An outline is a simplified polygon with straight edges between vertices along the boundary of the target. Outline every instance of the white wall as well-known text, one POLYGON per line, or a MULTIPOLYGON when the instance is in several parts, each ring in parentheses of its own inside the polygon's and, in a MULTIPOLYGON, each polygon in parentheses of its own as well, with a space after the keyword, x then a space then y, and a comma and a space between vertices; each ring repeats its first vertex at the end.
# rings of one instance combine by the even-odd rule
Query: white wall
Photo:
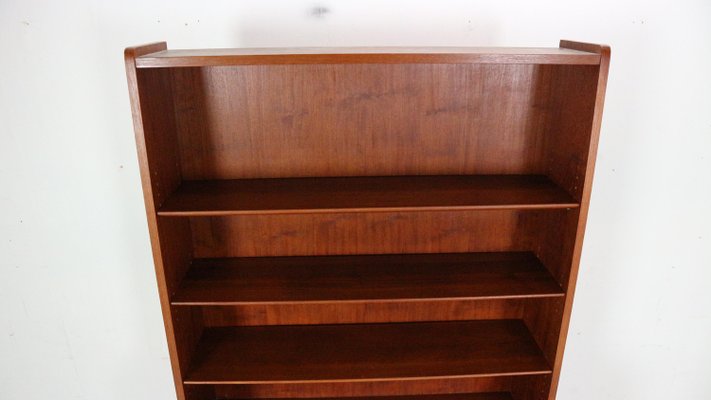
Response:
POLYGON ((61 1, 0 0, 0 309, 0 400, 57 399, 170 399, 174 396, 147 234, 122 57, 123 47, 164 39, 173 47, 392 45, 479 45, 556 46, 560 37, 611 44, 613 54, 598 162, 580 277, 559 395, 560 400, 638 399, 642 400, 711 399, 711 108, 711 1, 519 1, 266 1, 61 1))

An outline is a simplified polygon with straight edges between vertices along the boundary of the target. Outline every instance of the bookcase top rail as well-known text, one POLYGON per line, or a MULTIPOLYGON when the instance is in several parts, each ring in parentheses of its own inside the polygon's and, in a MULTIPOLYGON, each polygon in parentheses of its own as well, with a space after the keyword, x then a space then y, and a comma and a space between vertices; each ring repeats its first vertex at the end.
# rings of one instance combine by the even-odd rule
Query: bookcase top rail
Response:
POLYGON ((163 50, 142 55, 136 58, 136 67, 141 68, 222 66, 251 65, 322 64, 395 64, 422 63, 457 64, 461 63, 502 64, 553 64, 600 65, 600 53, 592 51, 585 51, 567 48, 480 47, 356 47, 324 48, 314 47, 312 48, 240 48, 163 50))

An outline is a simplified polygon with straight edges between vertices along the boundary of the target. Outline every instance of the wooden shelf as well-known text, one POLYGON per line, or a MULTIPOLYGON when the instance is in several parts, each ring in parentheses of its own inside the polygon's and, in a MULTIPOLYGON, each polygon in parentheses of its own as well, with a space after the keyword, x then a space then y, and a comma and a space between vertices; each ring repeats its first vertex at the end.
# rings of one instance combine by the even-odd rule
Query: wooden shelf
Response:
POLYGON ((206 329, 195 351, 185 384, 257 384, 412 380, 448 377, 483 377, 549 374, 551 369, 524 324, 519 320, 493 320, 489 321, 406 323, 394 324, 314 325, 210 328, 206 329))
POLYGON ((327 303, 352 302, 401 302, 425 300, 458 300, 553 297, 564 296, 563 290, 533 254, 512 252, 514 253, 467 253, 445 254, 379 255, 296 257, 272 257, 205 259, 195 260, 182 285, 172 300, 172 305, 217 305, 327 303))
POLYGON ((224 66, 233 65, 306 64, 396 63, 498 63, 599 65, 600 61, 600 54, 563 48, 442 47, 441 47, 349 47, 344 48, 246 48, 166 50, 147 54, 136 58, 136 66, 140 68, 173 67, 224 66))
POLYGON ((449 210, 524 209, 575 208, 579 204, 568 194, 543 175, 462 175, 458 176, 408 176, 308 178, 232 180, 186 181, 164 202, 157 214, 164 216, 206 216, 260 214, 351 212, 449 210))
MULTIPOLYGON (((499 392, 497 393, 472 393, 450 394, 428 395, 380 396, 358 397, 339 397, 299 398, 301 400, 360 400, 364 399, 379 400, 513 400, 513 397, 509 393, 499 392)), ((265 398, 264 400, 278 400, 273 398, 265 398)))

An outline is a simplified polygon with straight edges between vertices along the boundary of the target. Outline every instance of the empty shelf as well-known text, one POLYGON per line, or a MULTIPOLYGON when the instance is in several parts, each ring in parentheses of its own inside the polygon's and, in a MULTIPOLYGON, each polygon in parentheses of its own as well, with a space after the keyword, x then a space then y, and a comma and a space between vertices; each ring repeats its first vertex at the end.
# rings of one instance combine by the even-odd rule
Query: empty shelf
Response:
POLYGON ((578 203, 566 192, 543 175, 473 175, 469 176, 405 176, 371 177, 304 178, 194 181, 185 181, 164 203, 157 214, 164 216, 206 216, 260 214, 395 211, 448 210, 528 209, 567 208, 578 207, 578 203))
MULTIPOLYGON (((473 393, 451 394, 421 395, 409 395, 387 396, 349 397, 340 397, 298 398, 301 400, 361 400, 365 399, 376 400, 513 400, 512 396, 509 393, 501 392, 495 393, 473 393)), ((276 399, 261 399, 264 400, 278 400, 276 399)))
POLYGON ((533 254, 524 252, 506 253, 474 253, 336 256, 199 259, 195 261, 172 301, 173 305, 232 305, 290 303, 385 302, 431 300, 555 297, 564 295, 563 290, 533 254))
POLYGON ((273 326, 210 328, 205 331, 195 351, 185 384, 259 384, 411 380, 435 378, 510 376, 548 374, 551 370, 539 348, 521 320, 491 320, 486 321, 332 325, 273 326))

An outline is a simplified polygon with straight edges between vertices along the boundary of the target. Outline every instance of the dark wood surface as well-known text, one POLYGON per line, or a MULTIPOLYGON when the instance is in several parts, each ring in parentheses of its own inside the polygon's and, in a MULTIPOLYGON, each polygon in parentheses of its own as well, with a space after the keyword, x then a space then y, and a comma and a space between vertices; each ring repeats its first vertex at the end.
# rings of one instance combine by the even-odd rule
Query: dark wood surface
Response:
POLYGON ((216 181, 185 181, 172 196, 166 200, 158 213, 163 216, 206 216, 252 214, 311 213, 380 211, 503 209, 573 208, 578 205, 568 194, 543 176, 422 176, 264 179, 216 181))
POLYGON ((182 67, 283 64, 327 64, 350 63, 482 63, 567 64, 599 64, 600 56, 594 53, 557 48, 474 47, 473 47, 347 47, 343 48, 240 48, 165 50, 147 54, 137 59, 138 68, 163 67, 182 67))
MULTIPOLYGON (((179 156, 177 146, 171 135, 175 128, 172 82, 169 76, 157 70, 139 70, 136 66, 136 59, 145 54, 166 49, 166 42, 161 42, 126 49, 124 53, 125 64, 145 207, 160 301, 177 397, 181 400, 188 400, 188 395, 182 382, 192 351, 202 331, 202 319, 196 317, 200 310, 179 309, 174 313, 170 305, 170 295, 176 288, 188 268, 191 255, 189 222, 159 220, 156 211, 167 195, 176 189, 180 182, 180 171, 177 166, 179 156)), ((209 396, 209 390, 205 388, 191 389, 193 398, 209 396)))
MULTIPOLYGON (((527 223, 525 216, 532 211, 514 210, 475 210, 471 211, 436 211, 290 214, 247 215, 189 218, 193 236, 193 255, 197 258, 334 255, 416 253, 495 252, 506 251, 526 251, 532 249, 533 237, 537 232, 527 223)), ((560 236, 554 232, 550 234, 551 240, 556 240, 560 236)), ((170 219, 174 217, 160 217, 170 219)))
MULTIPOLYGON (((213 385, 217 399, 264 399, 305 398, 309 399, 324 398, 357 398, 365 398, 378 400, 382 397, 438 395, 450 395, 455 393, 470 396, 489 394, 512 394, 506 400, 524 398, 513 395, 513 386, 519 382, 524 386, 529 379, 536 377, 546 379, 551 375, 537 375, 533 376, 494 377, 472 378, 467 377, 459 378, 436 378, 424 380, 380 381, 299 383, 289 384, 253 384, 231 385, 213 385)), ((200 388, 208 385, 185 385, 189 388, 193 387, 200 388)))
MULTIPOLYGON (((595 99, 588 106, 592 111, 588 121, 577 126, 581 134, 590 137, 583 142, 587 145, 583 148, 584 158, 584 173, 578 183, 580 187, 580 205, 575 234, 572 239, 573 245, 568 249, 563 249, 563 259, 570 259, 569 264, 562 266, 568 270, 566 274, 568 280, 565 285, 567 295, 561 308, 547 307, 543 315, 557 321, 559 316, 561 323, 556 328, 549 331, 548 341, 557 343, 554 360, 550 361, 554 368, 547 400, 555 400, 558 386, 570 321, 583 244, 592 188, 596 160, 610 63, 611 51, 610 46, 564 40, 560 40, 560 48, 594 52, 600 55, 600 64, 595 79, 597 83, 589 86, 586 91, 595 99), (552 318, 549 314, 556 314, 552 318), (554 308, 554 313, 549 308, 554 308)), ((568 95, 576 99, 575 92, 580 96, 579 88, 570 84, 568 95)), ((557 168, 564 168, 561 164, 557 168)), ((554 248, 557 246, 548 244, 554 248)))
POLYGON ((278 257, 203 259, 195 260, 180 289, 172 299, 172 305, 225 305, 291 303, 386 302, 434 300, 555 297, 564 295, 562 289, 532 253, 464 253, 453 254, 379 255, 300 257, 278 257))
MULTIPOLYGON (((339 399, 352 400, 361 400, 365 399, 378 400, 514 400, 509 393, 500 392, 498 393, 476 393, 454 394, 422 395, 398 396, 357 397, 331 397, 309 398, 301 398, 301 400, 335 400, 339 399)), ((263 398, 263 400, 278 400, 274 398, 263 398)))
MULTIPOLYGON (((546 165, 546 140, 552 133, 548 122, 552 113, 567 109, 553 107, 551 95, 558 65, 514 64, 353 64, 327 65, 259 66, 157 69, 161 73, 172 77, 177 127, 175 142, 179 143, 181 174, 184 180, 271 178, 284 177, 524 174, 544 174, 546 165)), ((570 66, 574 68, 596 68, 588 66, 570 66)))
MULTIPOLYGON (((514 299, 484 299, 446 300, 432 299, 416 301, 362 302, 345 302, 331 303, 321 302, 299 303, 255 303, 220 306, 209 305, 205 306, 174 306, 175 309, 200 309, 205 327, 280 325, 337 324, 405 322, 486 320, 497 319, 522 319, 525 306, 531 302, 539 302, 545 298, 526 299, 522 298, 514 299)), ((561 297, 551 297, 557 300, 561 297)))
POLYGON ((521 321, 516 320, 444 322, 389 324, 323 325, 300 326, 207 328, 193 358, 192 368, 185 380, 186 384, 229 384, 401 380, 424 379, 439 377, 530 375, 551 373, 541 352, 521 321))

